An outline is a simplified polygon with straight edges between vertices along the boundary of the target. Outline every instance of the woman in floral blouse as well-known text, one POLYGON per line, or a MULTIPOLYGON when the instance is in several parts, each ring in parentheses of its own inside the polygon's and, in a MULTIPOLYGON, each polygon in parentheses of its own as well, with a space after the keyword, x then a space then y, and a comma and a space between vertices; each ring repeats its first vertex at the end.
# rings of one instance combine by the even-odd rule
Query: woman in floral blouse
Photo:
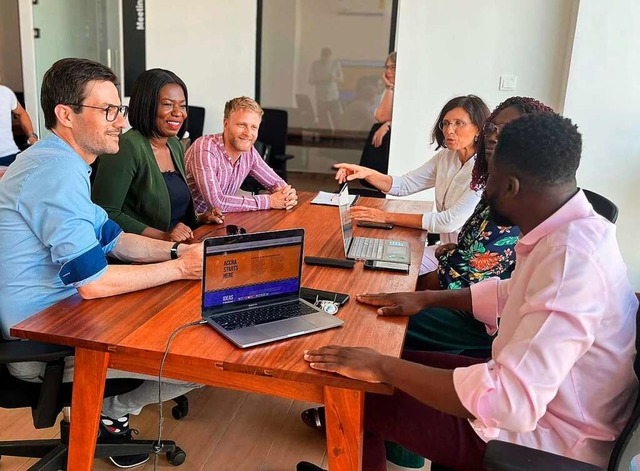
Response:
POLYGON ((520 233, 518 226, 497 226, 491 217, 490 210, 485 201, 481 200, 474 212, 462 229, 458 237, 458 244, 446 244, 435 250, 439 263, 436 273, 438 285, 432 289, 461 289, 490 277, 497 276, 504 279, 509 277, 515 265, 515 254, 513 249, 520 233))
MULTIPOLYGON (((439 247, 435 253, 438 263, 437 270, 420 276, 417 289, 462 289, 490 277, 509 278, 515 266, 515 246, 520 232, 518 226, 498 226, 493 220, 490 209, 483 197, 460 231, 457 244, 446 244, 439 247)), ((410 318, 404 349, 413 350, 441 351, 448 353, 460 353, 476 356, 489 356, 493 337, 487 334, 484 324, 478 321, 469 312, 440 308, 428 308, 410 318)), ((534 98, 512 97, 500 104, 487 119, 481 132, 476 161, 473 168, 471 188, 478 192, 484 190, 488 174, 487 158, 491 158, 498 141, 500 131, 505 124, 525 114, 554 111, 534 98)))

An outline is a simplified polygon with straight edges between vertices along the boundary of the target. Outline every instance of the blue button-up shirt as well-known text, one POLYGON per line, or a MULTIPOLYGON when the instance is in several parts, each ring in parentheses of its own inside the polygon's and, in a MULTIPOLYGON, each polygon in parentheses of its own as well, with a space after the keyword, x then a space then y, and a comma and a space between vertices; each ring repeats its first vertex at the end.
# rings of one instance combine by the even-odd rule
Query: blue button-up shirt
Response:
POLYGON ((12 326, 63 299, 77 293, 77 288, 102 276, 107 268, 106 256, 115 246, 122 229, 110 220, 102 208, 92 203, 90 196, 90 166, 65 142, 53 133, 20 155, 9 168, 0 182, 0 321, 3 335, 6 339, 12 326))

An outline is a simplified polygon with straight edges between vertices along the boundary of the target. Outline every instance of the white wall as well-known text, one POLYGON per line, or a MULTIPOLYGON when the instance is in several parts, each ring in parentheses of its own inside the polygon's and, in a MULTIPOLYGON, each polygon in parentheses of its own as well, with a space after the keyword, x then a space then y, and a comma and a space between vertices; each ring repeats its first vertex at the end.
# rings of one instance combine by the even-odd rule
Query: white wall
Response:
POLYGON ((581 0, 579 8, 564 111, 578 126, 583 136, 583 154, 578 176, 579 185, 606 196, 618 205, 620 213, 616 224, 619 244, 629 269, 631 281, 636 290, 640 290, 640 256, 638 232, 638 222, 640 218, 640 141, 637 136, 640 112, 640 3, 636 0, 612 0, 604 3, 599 0, 581 0))
MULTIPOLYGON (((577 4, 577 0, 487 0, 480 2, 469 0, 400 0, 398 24, 398 59, 389 173, 400 174, 417 167, 433 154, 433 148, 428 145, 431 130, 442 106, 452 97, 458 95, 475 94, 483 98, 491 109, 512 95, 532 96, 557 109, 562 105, 577 4), (498 91, 499 75, 517 75, 517 88, 514 92, 498 91)), ((423 192, 415 198, 433 199, 433 192, 423 192)))
POLYGON ((153 0, 146 3, 147 24, 146 39, 147 68, 160 67, 170 69, 183 79, 189 89, 189 100, 192 105, 204 106, 206 110, 204 133, 221 132, 224 104, 231 98, 242 95, 253 97, 255 90, 255 56, 257 4, 255 0, 216 1, 206 0, 190 0, 186 2, 177 2, 170 0, 153 0))
POLYGON ((15 91, 23 91, 22 68, 19 27, 18 6, 17 0, 1 0, 0 6, 0 82, 15 91))

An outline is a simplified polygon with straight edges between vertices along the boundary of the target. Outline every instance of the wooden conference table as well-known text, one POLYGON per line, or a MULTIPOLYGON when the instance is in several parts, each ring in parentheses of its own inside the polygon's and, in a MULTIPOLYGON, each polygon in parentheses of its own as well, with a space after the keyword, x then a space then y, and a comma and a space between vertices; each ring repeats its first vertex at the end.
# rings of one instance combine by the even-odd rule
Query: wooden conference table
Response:
MULTIPOLYGON (((359 304, 353 299, 357 293, 371 292, 414 291, 425 240, 425 232, 401 227, 388 230, 355 228, 356 234, 407 240, 411 244, 412 262, 410 275, 364 270, 361 261, 351 270, 304 265, 303 270, 303 286, 351 294, 352 300, 341 307, 337 315, 345 321, 342 327, 249 349, 236 348, 206 325, 189 328, 179 333, 172 342, 162 376, 203 384, 326 404, 328 460, 331 471, 361 470, 364 403, 364 392, 392 393, 389 385, 364 383, 311 369, 303 359, 303 351, 330 344, 371 347, 386 355, 400 356, 407 323, 407 318, 379 318, 372 307, 359 304)), ((123 295, 94 300, 83 300, 76 294, 17 325, 10 330, 13 336, 75 347, 74 390, 68 467, 70 471, 91 470, 107 367, 134 372, 157 375, 169 335, 180 326, 200 319, 200 283, 196 281, 176 281, 163 286, 123 295)), ((224 223, 240 225, 250 232, 298 227, 306 228, 305 255, 344 258, 337 207, 309 205, 314 194, 302 193, 297 207, 290 211, 279 210, 228 214, 224 223)), ((399 212, 424 212, 430 210, 432 203, 364 198, 358 204, 399 212)), ((223 233, 214 226, 204 226, 195 231, 199 239, 223 233)))

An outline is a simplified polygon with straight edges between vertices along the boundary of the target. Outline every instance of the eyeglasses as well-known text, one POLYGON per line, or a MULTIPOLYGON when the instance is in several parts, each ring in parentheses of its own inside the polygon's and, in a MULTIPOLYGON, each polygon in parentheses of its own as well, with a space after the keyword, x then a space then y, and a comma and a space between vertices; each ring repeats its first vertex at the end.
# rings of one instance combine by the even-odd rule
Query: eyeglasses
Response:
POLYGON ((69 103, 65 103, 65 105, 70 106, 84 107, 89 108, 101 110, 105 112, 106 122, 112 122, 116 120, 119 114, 122 114, 123 118, 127 117, 129 111, 129 107, 124 105, 117 106, 115 105, 109 105, 105 108, 94 106, 82 104, 69 103))
POLYGON ((386 70, 394 70, 396 69, 396 65, 394 64, 388 64, 390 65, 385 65, 384 68, 386 70))
POLYGON ((235 225, 227 225, 225 226, 227 235, 229 235, 246 234, 247 232, 245 228, 235 225))
POLYGON ((244 228, 240 226, 230 224, 218 227, 212 230, 216 231, 220 230, 225 229, 227 235, 233 235, 246 234, 247 230, 244 228))
POLYGON ((484 123, 483 127, 483 131, 486 136, 491 135, 495 132, 499 133, 500 134, 505 124, 500 124, 498 125, 490 121, 488 121, 484 123))
POLYGON ((438 123, 438 128, 443 131, 449 128, 449 126, 453 125, 456 130, 461 128, 470 123, 460 120, 454 120, 452 121, 444 120, 438 123))

